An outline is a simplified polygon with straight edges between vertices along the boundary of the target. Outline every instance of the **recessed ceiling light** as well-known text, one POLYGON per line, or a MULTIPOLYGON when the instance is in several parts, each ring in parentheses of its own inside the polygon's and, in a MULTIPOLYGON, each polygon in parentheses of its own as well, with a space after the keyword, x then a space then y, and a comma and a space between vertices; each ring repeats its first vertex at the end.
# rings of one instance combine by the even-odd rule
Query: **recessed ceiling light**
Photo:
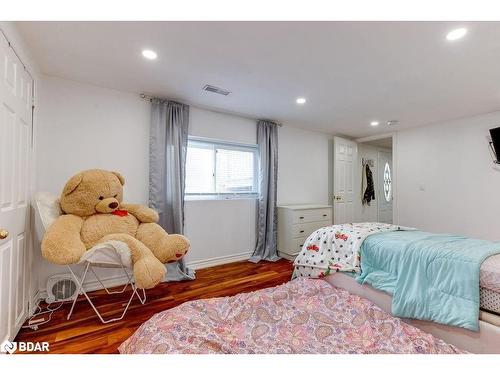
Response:
POLYGON ((377 121, 374 121, 370 122, 370 125, 373 126, 378 126, 379 124, 379 122, 377 121))
POLYGON ((157 58, 157 53, 151 50, 146 50, 148 49, 142 51, 143 58, 144 57, 148 59, 153 60, 157 58))
POLYGON ((446 39, 449 41, 454 41, 463 38, 467 33, 467 29, 465 28, 458 28, 451 31, 446 35, 446 39))
POLYGON ((297 105, 298 104, 304 104, 306 103, 306 99, 302 97, 298 98, 296 100, 297 105))

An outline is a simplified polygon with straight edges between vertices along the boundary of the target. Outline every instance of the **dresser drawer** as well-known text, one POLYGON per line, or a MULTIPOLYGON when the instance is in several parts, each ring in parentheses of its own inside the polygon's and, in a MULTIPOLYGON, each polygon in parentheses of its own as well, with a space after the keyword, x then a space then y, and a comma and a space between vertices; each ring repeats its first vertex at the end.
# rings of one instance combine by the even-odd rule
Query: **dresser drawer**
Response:
POLYGON ((293 224, 291 227, 291 234, 290 232, 291 237, 296 238, 301 237, 308 236, 316 230, 323 227, 329 226, 331 225, 331 221, 320 221, 316 222, 304 223, 297 224, 293 224))
POLYGON ((287 238, 286 240, 278 242, 278 250, 281 254, 282 253, 286 254, 290 256, 296 256, 302 249, 302 248, 308 237, 306 235, 305 237, 295 238, 287 238))
POLYGON ((331 221, 332 217, 332 210, 329 208, 325 208, 323 209, 313 209, 301 210, 293 211, 293 223, 296 224, 301 223, 305 223, 319 221, 331 221))
POLYGON ((290 241, 291 247, 290 252, 291 250, 291 254, 297 255, 302 249, 302 248, 308 237, 309 236, 305 236, 307 237, 295 238, 290 241))

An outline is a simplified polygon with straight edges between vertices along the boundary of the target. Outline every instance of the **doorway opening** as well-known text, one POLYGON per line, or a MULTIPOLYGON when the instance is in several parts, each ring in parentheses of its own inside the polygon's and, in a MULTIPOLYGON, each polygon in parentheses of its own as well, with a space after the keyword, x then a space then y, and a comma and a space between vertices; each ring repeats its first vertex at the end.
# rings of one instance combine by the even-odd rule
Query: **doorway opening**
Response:
POLYGON ((366 138, 357 140, 358 146, 358 161, 360 196, 360 203, 358 211, 359 221, 364 222, 371 222, 394 223, 393 215, 394 185, 395 181, 393 163, 393 135, 385 135, 383 136, 366 138))

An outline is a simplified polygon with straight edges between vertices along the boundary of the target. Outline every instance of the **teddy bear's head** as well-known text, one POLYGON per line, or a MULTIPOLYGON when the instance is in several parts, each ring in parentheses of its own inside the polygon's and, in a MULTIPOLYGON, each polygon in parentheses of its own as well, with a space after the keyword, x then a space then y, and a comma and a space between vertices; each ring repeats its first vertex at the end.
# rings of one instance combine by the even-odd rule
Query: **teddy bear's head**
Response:
POLYGON ((67 214, 73 214, 79 216, 89 216, 96 213, 110 213, 117 210, 123 198, 123 191, 124 179, 119 173, 110 171, 95 169, 80 172, 69 179, 64 188, 60 200, 61 210, 67 214))

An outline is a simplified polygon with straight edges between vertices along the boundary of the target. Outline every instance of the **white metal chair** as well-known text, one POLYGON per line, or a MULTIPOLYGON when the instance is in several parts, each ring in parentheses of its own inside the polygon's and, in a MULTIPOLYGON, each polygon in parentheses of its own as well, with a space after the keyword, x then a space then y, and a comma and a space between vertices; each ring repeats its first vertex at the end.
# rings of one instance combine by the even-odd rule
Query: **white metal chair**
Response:
MULTIPOLYGON (((133 278, 131 255, 130 250, 126 244, 120 241, 110 241, 97 245, 85 252, 78 264, 84 266, 83 271, 80 278, 69 264, 67 267, 77 286, 77 291, 74 295, 72 305, 67 318, 69 320, 74 310, 78 297, 83 294, 102 323, 109 323, 121 320, 125 315, 135 295, 143 305, 146 301, 146 294, 144 288, 140 294, 133 278), (123 309, 119 317, 104 319, 101 313, 92 301, 85 288, 85 282, 90 271, 107 294, 120 294, 125 292, 130 284, 132 292, 126 305, 123 309), (112 269, 121 269, 125 277, 126 283, 120 290, 112 291, 104 285, 95 268, 112 269)), ((35 194, 35 204, 42 227, 40 232, 45 232, 48 227, 62 214, 60 207, 58 198, 48 193, 43 192, 35 194)))

